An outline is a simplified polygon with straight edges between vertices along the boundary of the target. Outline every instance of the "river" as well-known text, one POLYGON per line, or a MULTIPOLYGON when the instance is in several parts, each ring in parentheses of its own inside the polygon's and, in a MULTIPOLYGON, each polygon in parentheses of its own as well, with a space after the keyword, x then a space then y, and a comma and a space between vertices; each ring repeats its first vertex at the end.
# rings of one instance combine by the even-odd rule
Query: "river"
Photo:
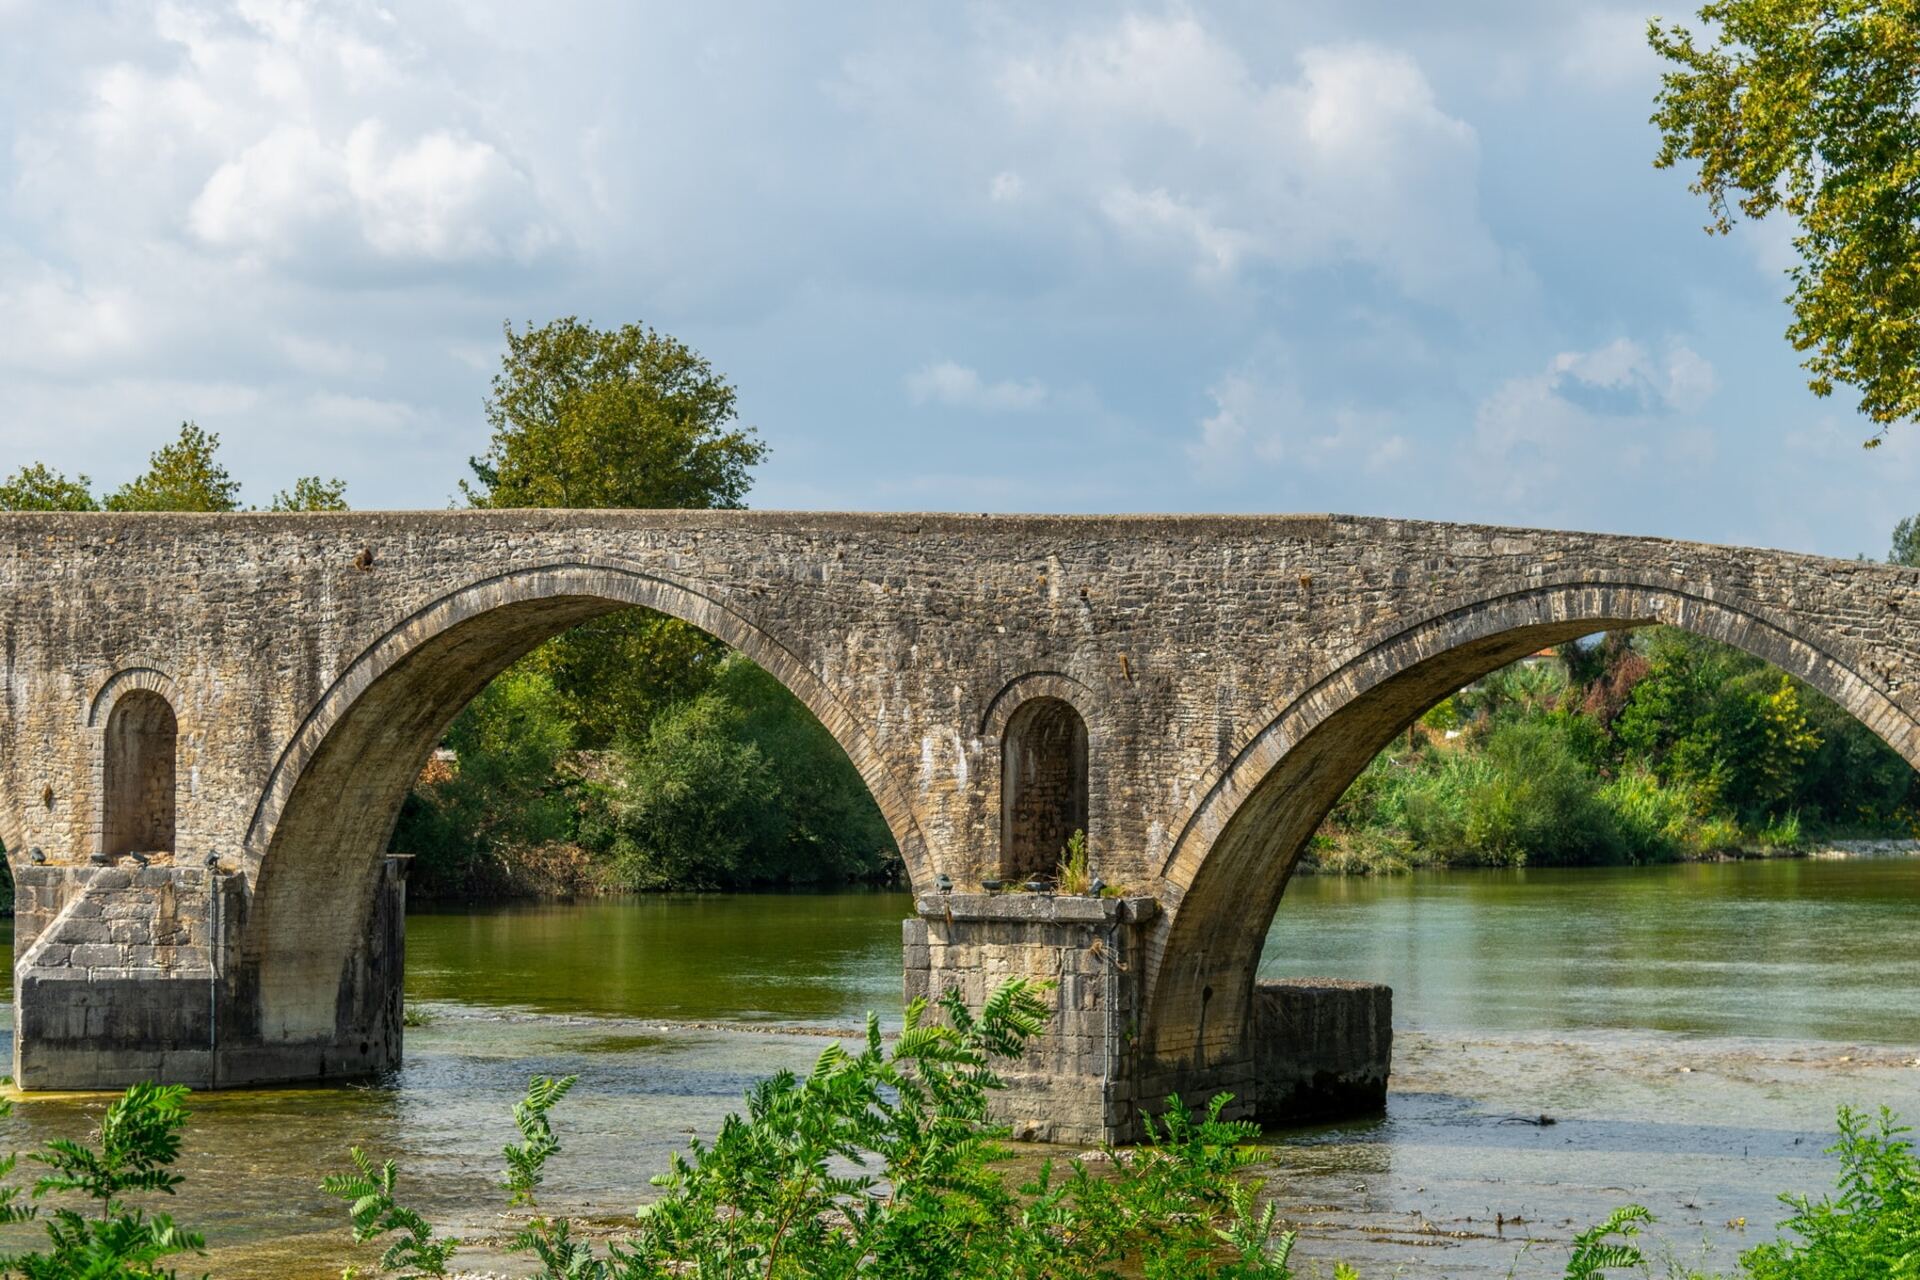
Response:
MULTIPOLYGON (((1630 1200, 1657 1213, 1656 1247, 1688 1262, 1729 1265, 1738 1250, 1771 1233, 1779 1190, 1823 1191, 1832 1179, 1826 1147, 1838 1104, 1887 1105, 1920 1120, 1920 949, 1913 943, 1920 860, 1759 862, 1613 870, 1431 872, 1384 880, 1298 878, 1268 939, 1263 973, 1382 980, 1395 988, 1396 1058, 1390 1107, 1381 1119, 1270 1134, 1266 1172, 1285 1219, 1300 1226, 1307 1275, 1348 1258, 1370 1277, 1557 1275, 1569 1231, 1630 1200)), ((898 1014, 900 893, 626 899, 409 916, 408 1001, 426 1023, 408 1031, 406 1067, 379 1085, 200 1095, 179 1170, 189 1179, 169 1209, 208 1234, 215 1277, 318 1280, 373 1255, 348 1243, 343 1210, 314 1187, 355 1143, 401 1163, 403 1198, 471 1237, 498 1236, 498 1148, 513 1135, 507 1109, 530 1073, 579 1073, 581 1082, 556 1117, 563 1143, 542 1202, 550 1209, 605 1218, 629 1212, 671 1150, 714 1125, 757 1077, 811 1061, 831 1033, 856 1029, 869 1007, 898 1014)), ((85 1132, 102 1098, 34 1096, 0 1124, 0 1148, 85 1132)))

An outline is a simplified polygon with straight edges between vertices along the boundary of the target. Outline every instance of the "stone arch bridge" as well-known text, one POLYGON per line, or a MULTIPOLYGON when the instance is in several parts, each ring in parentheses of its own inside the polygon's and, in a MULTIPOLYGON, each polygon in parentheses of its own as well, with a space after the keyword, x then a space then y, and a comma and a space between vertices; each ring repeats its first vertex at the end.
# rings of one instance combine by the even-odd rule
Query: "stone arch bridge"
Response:
POLYGON ((401 878, 385 853, 402 797, 449 720, 493 675, 546 638, 595 615, 637 604, 689 621, 750 656, 795 692, 844 746, 892 826, 918 897, 904 934, 908 991, 958 987, 972 999, 1012 972, 1055 980, 1056 1022, 1011 1080, 1008 1110, 1028 1133, 1074 1140, 1122 1135, 1167 1092, 1251 1094, 1250 1004, 1259 951, 1301 847, 1348 782, 1390 738, 1445 693, 1537 648, 1605 628, 1668 622, 1741 647, 1810 682, 1920 764, 1920 571, 1653 539, 1331 516, 1105 517, 506 511, 315 515, 11 515, 0 517, 1 831, 20 894, 15 939, 15 1078, 28 1089, 113 1087, 144 1077, 220 1086, 362 1075, 400 1057, 401 878), (1093 872, 1119 893, 1104 898, 1009 891, 1053 866, 1072 831, 1087 832, 1093 872))

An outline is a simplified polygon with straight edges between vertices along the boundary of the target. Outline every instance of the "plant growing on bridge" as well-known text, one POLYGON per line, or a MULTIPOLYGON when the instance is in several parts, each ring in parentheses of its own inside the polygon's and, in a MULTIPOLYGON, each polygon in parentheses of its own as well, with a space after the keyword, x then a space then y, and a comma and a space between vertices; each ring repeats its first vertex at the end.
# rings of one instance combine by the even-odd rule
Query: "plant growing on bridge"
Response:
POLYGON ((1092 879, 1090 869, 1086 835, 1083 830, 1075 830, 1068 839, 1058 866, 1056 875, 1059 892, 1071 895, 1087 894, 1090 890, 1092 879))

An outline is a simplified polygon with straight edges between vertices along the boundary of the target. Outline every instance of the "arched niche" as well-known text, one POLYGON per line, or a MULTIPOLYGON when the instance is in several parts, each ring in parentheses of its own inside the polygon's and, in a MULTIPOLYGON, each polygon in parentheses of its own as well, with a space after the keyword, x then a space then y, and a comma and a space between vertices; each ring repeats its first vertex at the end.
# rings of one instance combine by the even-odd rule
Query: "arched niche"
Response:
POLYGON ((1088 820, 1088 734, 1085 721, 1071 704, 1060 698, 1039 695, 1021 704, 1008 720, 1002 736, 1001 878, 1011 881, 1053 874, 1073 833, 1086 831, 1088 820))
POLYGON ((116 700, 105 725, 102 784, 102 852, 108 856, 137 852, 173 852, 175 842, 175 789, 178 728, 175 713, 165 697, 149 689, 135 688, 116 700))

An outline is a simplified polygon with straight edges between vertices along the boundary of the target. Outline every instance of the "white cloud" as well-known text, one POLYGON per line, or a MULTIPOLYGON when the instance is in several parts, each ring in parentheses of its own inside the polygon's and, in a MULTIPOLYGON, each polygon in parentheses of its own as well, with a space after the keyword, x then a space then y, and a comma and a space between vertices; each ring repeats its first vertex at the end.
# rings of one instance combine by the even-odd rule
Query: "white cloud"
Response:
POLYGON ((522 178, 491 144, 434 129, 407 141, 395 141, 380 120, 359 121, 341 138, 326 139, 310 127, 278 128, 214 171, 188 210, 189 226, 204 242, 217 247, 243 247, 289 257, 345 224, 380 257, 441 262, 530 256, 553 241, 551 230, 515 219, 522 178))
POLYGON ((994 176, 989 186, 989 196, 995 203, 1010 203, 1019 200, 1025 191, 1025 182, 1018 173, 1010 170, 1003 170, 994 176))
POLYGON ((562 237, 482 109, 445 81, 429 56, 396 37, 392 19, 368 4, 321 6, 248 0, 233 7, 181 3, 159 7, 144 57, 113 60, 81 77, 85 95, 69 113, 47 109, 37 134, 18 149, 20 190, 42 215, 128 235, 170 236, 184 230, 202 247, 223 253, 317 262, 327 257, 436 264, 527 259, 562 237))
POLYGON ((1198 472, 1205 478, 1239 480, 1249 462, 1314 471, 1337 467, 1380 473, 1394 469, 1410 454, 1411 444, 1392 413, 1348 404, 1325 408, 1310 405, 1284 366, 1246 369, 1220 378, 1207 390, 1214 410, 1199 423, 1199 435, 1186 449, 1198 472))
POLYGON ((1101 210, 1118 229, 1144 240, 1166 239, 1196 259, 1196 270, 1205 277, 1231 275, 1245 257, 1260 247, 1252 234, 1219 224, 1205 212, 1171 196, 1163 188, 1145 193, 1125 186, 1108 194, 1100 203, 1101 210))
POLYGON ((1135 16, 1009 60, 999 76, 1000 92, 1047 156, 1026 171, 1050 174, 1053 199, 1091 207, 1123 238, 1169 247, 1204 277, 1221 277, 1260 262, 1286 269, 1346 263, 1365 265, 1410 297, 1451 306, 1467 305, 1466 292, 1510 285, 1520 278, 1493 240, 1478 211, 1479 142, 1472 126, 1442 109, 1420 64, 1406 53, 1360 42, 1302 49, 1290 80, 1258 76, 1230 41, 1191 13, 1162 18, 1135 16))
POLYGON ((0 251, 0 335, 0 367, 37 371, 83 369, 123 356, 136 345, 143 320, 138 301, 121 287, 87 285, 23 254, 0 251))
POLYGON ((974 369, 949 360, 926 364, 906 377, 906 387, 915 404, 935 403, 984 411, 1022 411, 1036 408, 1045 403, 1048 394, 1045 386, 1036 380, 1012 381, 987 381, 974 369))
POLYGON ((1518 511, 1540 511, 1569 485, 1578 485, 1580 502, 1606 491, 1608 483, 1647 474, 1652 463, 1662 468, 1655 479, 1670 483, 1678 471, 1697 472, 1713 461, 1716 450, 1713 431, 1692 417, 1708 404, 1718 384, 1713 365, 1691 348, 1677 341, 1657 356, 1640 343, 1622 337, 1595 349, 1559 353, 1540 372, 1507 379, 1480 403, 1474 417, 1473 448, 1468 460, 1467 481, 1497 493, 1518 511))

